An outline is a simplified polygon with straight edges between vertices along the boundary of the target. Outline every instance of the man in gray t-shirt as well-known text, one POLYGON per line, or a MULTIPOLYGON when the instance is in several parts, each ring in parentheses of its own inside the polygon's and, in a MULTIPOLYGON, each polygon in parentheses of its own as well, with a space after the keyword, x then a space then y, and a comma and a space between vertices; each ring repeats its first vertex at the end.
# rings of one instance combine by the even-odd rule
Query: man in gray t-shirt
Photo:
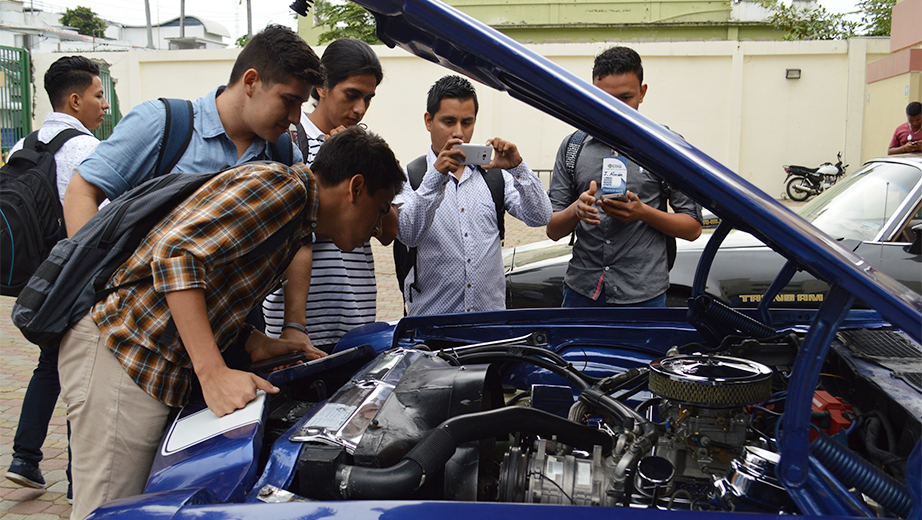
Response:
MULTIPOLYGON (((701 234, 701 209, 697 203, 677 190, 669 190, 657 176, 619 155, 617 151, 590 136, 586 137, 575 163, 573 179, 566 166, 566 154, 570 139, 568 135, 558 150, 549 195, 554 212, 546 234, 555 241, 575 231, 577 239, 564 281, 564 307, 604 306, 608 305, 663 306, 669 284, 667 258, 667 235, 688 240, 695 240, 701 234), (626 202, 602 197, 597 191, 601 183, 604 159, 614 157, 625 166, 627 181, 626 202), (664 211, 667 199, 675 213, 664 211)), ((646 92, 641 60, 635 51, 625 47, 611 47, 596 57, 593 69, 593 84, 637 110, 646 92)))

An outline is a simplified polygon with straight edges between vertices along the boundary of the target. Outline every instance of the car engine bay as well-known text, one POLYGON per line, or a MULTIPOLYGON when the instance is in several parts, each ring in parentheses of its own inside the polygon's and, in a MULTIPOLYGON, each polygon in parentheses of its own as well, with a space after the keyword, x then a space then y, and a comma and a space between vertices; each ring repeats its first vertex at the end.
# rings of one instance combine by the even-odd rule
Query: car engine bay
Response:
MULTIPOLYGON (((557 352, 548 346, 546 332, 538 331, 520 337, 477 343, 454 340, 423 341, 386 351, 354 373, 347 368, 289 382, 270 404, 261 462, 263 467, 276 439, 299 445, 297 463, 288 487, 265 485, 258 490, 259 500, 273 502, 308 500, 426 500, 524 503, 710 511, 739 511, 799 515, 799 507, 777 475, 789 378, 803 338, 793 332, 763 339, 728 336, 716 350, 696 342, 669 348, 664 356, 637 355, 620 366, 585 363, 579 371, 582 346, 570 344, 557 352), (533 372, 517 375, 525 365, 533 372)), ((812 398, 810 452, 873 516, 908 518, 914 503, 906 487, 907 461, 920 439, 919 382, 897 376, 892 363, 918 367, 920 353, 903 334, 890 330, 841 330, 826 359, 812 398), (879 374, 889 370, 892 381, 881 384, 879 374), (892 391, 913 384, 916 392, 892 391)))

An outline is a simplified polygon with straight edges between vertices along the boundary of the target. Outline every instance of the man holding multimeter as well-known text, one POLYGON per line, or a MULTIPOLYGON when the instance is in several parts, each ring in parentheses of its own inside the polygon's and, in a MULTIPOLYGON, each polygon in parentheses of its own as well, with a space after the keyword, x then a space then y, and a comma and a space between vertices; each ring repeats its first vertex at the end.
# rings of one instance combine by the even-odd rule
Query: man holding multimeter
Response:
MULTIPOLYGON (((502 261, 501 240, 504 211, 533 227, 546 226, 553 210, 541 182, 523 160, 515 144, 499 138, 488 139, 486 146, 468 145, 473 135, 478 107, 476 92, 468 80, 458 76, 444 76, 429 89, 424 123, 431 136, 431 145, 425 155, 409 163, 406 168, 410 182, 394 200, 399 206, 399 227, 397 240, 410 250, 411 260, 403 260, 409 270, 402 285, 408 315, 421 315, 499 310, 505 309, 505 286, 502 261)), ((401 278, 401 258, 397 258, 398 279, 401 278)))
MULTIPOLYGON (((672 190, 659 178, 603 143, 580 131, 564 139, 557 154, 549 195, 554 211, 547 229, 547 236, 555 241, 574 232, 576 240, 564 282, 563 307, 628 306, 664 307, 669 284, 667 248, 672 236, 694 241, 701 233, 701 209, 697 203, 677 190, 672 190), (674 213, 668 212, 666 202, 673 207, 674 213)), ((594 85, 636 110, 646 95, 641 58, 635 51, 626 47, 611 47, 596 57, 592 74, 594 85)))

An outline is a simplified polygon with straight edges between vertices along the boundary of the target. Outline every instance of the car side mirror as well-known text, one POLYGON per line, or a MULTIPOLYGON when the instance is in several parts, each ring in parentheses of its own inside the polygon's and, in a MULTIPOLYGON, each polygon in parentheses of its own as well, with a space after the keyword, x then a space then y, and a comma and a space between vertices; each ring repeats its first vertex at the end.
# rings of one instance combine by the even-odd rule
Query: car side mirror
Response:
POLYGON ((922 253, 922 224, 918 224, 912 227, 912 231, 914 235, 914 240, 910 246, 909 245, 908 253, 917 255, 922 253))

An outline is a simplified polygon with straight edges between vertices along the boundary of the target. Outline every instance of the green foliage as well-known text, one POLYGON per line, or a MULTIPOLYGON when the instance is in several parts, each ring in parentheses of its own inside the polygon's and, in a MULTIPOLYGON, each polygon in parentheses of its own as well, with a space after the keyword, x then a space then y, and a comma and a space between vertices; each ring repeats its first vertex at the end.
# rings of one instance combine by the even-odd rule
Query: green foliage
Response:
POLYGON ((892 12, 892 9, 897 0, 859 0, 858 5, 863 15, 862 22, 864 36, 890 36, 892 12))
POLYGON ((64 26, 76 28, 79 34, 96 37, 103 37, 107 24, 93 12, 89 7, 78 6, 73 9, 68 8, 60 19, 60 21, 64 26))
POLYGON ((815 8, 802 8, 795 5, 787 5, 775 0, 761 0, 761 5, 770 10, 771 14, 769 21, 773 26, 785 32, 784 40, 828 40, 847 39, 856 35, 857 23, 845 20, 843 14, 836 14, 830 13, 820 6, 815 8))
POLYGON ((250 39, 250 35, 245 34, 236 39, 235 43, 238 48, 242 48, 246 46, 250 39))
POLYGON ((377 44, 381 43, 377 38, 375 32, 375 21, 372 15, 362 7, 351 2, 342 3, 329 0, 317 0, 314 4, 315 23, 330 29, 319 35, 318 43, 322 45, 340 38, 353 38, 365 41, 370 44, 377 44))

